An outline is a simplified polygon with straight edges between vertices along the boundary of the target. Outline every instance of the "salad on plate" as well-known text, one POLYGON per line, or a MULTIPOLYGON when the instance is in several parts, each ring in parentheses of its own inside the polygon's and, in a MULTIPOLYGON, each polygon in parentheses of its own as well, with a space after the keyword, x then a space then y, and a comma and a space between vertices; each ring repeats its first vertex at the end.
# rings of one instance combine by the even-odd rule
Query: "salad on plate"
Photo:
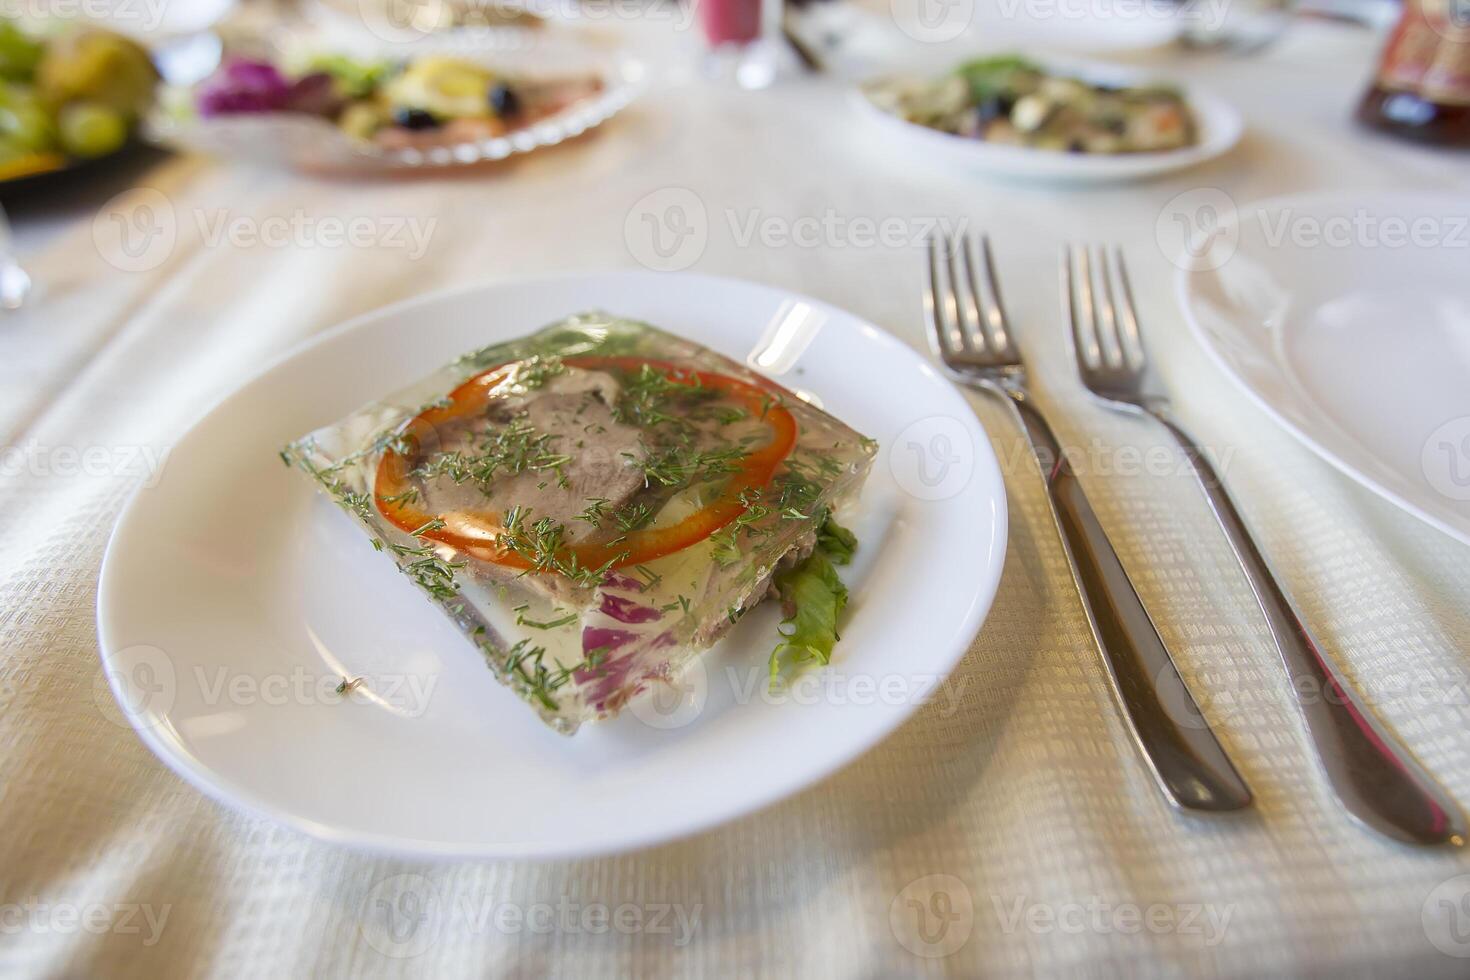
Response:
POLYGON ((194 111, 203 119, 284 112, 328 121, 353 140, 388 150, 419 149, 468 143, 499 137, 531 126, 603 91, 603 80, 595 74, 554 79, 532 78, 509 74, 467 58, 434 53, 399 61, 358 59, 339 54, 316 55, 294 68, 283 68, 270 61, 232 58, 197 88, 186 111, 194 111))
POLYGON ((850 561, 858 541, 836 518, 857 497, 876 452, 877 444, 775 383, 700 345, 638 322, 595 313, 570 317, 524 338, 470 352, 432 376, 289 444, 282 453, 364 527, 379 550, 434 600, 478 650, 496 677, 561 733, 616 714, 638 693, 675 678, 747 611, 771 597, 781 603, 786 618, 768 656, 772 683, 803 665, 830 661, 848 592, 835 568, 850 561))
POLYGON ((937 78, 892 78, 873 82, 864 87, 864 95, 879 109, 911 123, 959 137, 993 144, 1079 154, 1114 155, 1167 152, 1196 146, 1200 140, 1196 118, 1181 90, 1166 84, 1112 85, 1052 70, 1019 56, 1003 56, 970 61, 937 78))

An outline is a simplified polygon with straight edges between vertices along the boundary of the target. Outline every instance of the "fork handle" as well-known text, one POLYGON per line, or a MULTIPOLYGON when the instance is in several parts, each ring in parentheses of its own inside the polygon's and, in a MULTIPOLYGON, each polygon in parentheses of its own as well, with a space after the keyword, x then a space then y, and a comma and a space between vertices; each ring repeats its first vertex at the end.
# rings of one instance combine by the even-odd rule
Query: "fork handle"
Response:
POLYGON ((1363 823, 1395 839, 1416 844, 1462 843, 1467 836, 1461 812, 1396 739, 1374 717, 1351 687, 1336 674, 1280 584, 1216 471, 1194 440, 1161 410, 1149 411, 1175 438, 1190 463, 1254 593, 1279 652, 1325 773, 1346 809, 1363 823))
POLYGON ((1043 470, 1063 544, 1114 691, 1136 743, 1164 794, 1177 806, 1204 811, 1231 811, 1249 806, 1252 795, 1210 729, 1184 683, 1048 423, 1020 389, 1005 389, 1017 412, 1043 470))

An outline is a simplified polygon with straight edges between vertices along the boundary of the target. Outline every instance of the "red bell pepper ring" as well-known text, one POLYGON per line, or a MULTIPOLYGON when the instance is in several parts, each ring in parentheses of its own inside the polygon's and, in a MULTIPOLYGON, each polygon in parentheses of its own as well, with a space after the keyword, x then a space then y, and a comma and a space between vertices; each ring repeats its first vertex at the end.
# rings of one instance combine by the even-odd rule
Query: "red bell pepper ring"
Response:
MULTIPOLYGON (((669 527, 635 530, 614 543, 569 544, 559 558, 580 568, 619 568, 646 563, 682 550, 710 537, 743 515, 749 507, 742 500, 748 491, 765 487, 794 447, 799 429, 793 415, 777 401, 774 385, 768 389, 722 374, 681 368, 668 362, 624 356, 589 356, 565 359, 566 366, 594 369, 613 368, 631 372, 647 366, 663 371, 672 383, 717 390, 737 401, 770 428, 771 441, 741 458, 722 493, 705 507, 669 527)), ((409 476, 423 447, 437 438, 438 425, 464 419, 484 410, 495 387, 509 376, 506 364, 471 377, 451 392, 445 402, 423 411, 406 424, 398 440, 406 452, 393 445, 384 451, 378 465, 374 488, 376 509, 393 525, 420 538, 448 544, 480 560, 525 571, 532 567, 528 559, 499 543, 506 530, 501 515, 487 511, 458 511, 434 516, 411 503, 409 476)))

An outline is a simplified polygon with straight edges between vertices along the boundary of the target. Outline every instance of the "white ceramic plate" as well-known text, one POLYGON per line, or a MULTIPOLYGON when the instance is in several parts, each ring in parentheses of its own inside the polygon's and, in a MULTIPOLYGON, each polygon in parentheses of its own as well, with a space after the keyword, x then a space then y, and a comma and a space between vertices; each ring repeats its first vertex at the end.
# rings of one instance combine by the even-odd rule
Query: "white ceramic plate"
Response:
MULTIPOLYGON (((1223 155, 1235 146, 1244 131, 1243 119, 1237 109, 1219 97, 1191 86, 1181 86, 1200 128, 1200 141, 1194 146, 1170 152, 1123 154, 1079 154, 1003 145, 962 137, 909 122, 876 107, 861 88, 852 96, 861 115, 911 153, 946 159, 953 165, 982 175, 1073 184, 1108 183, 1146 178, 1191 167, 1223 155)), ((1032 59, 1048 70, 1068 74, 1090 82, 1117 85, 1134 85, 1162 79, 1129 67, 1054 57, 1037 57, 1032 59)))
POLYGON ((1226 216, 1208 245, 1201 243, 1179 279, 1180 300, 1192 330, 1216 362, 1266 411, 1305 444, 1352 477, 1446 533, 1470 544, 1470 237, 1470 202, 1457 197, 1409 194, 1287 196, 1243 207, 1226 216))
POLYGON ((813 783, 874 745, 941 687, 982 623, 1000 578, 1006 533, 1004 485, 988 441, 966 402, 923 358, 879 329, 826 304, 757 285, 697 276, 616 273, 517 282, 431 296, 385 309, 338 328, 275 364, 211 411, 174 448, 160 480, 131 500, 107 548, 99 591, 99 634, 106 674, 124 717, 167 764, 209 794, 333 841, 415 855, 553 857, 609 852, 666 841, 762 807, 813 783), (882 450, 852 522, 862 542, 857 561, 845 573, 853 593, 834 664, 806 675, 786 698, 765 697, 762 679, 780 615, 769 603, 751 613, 687 675, 681 691, 650 694, 615 719, 568 738, 554 733, 493 679, 478 654, 392 564, 374 552, 358 527, 276 457, 280 445, 485 343, 520 335, 575 311, 597 308, 651 321, 736 357, 745 357, 763 341, 756 365, 881 442, 882 450), (332 690, 342 675, 368 678, 363 688, 345 700, 332 690))

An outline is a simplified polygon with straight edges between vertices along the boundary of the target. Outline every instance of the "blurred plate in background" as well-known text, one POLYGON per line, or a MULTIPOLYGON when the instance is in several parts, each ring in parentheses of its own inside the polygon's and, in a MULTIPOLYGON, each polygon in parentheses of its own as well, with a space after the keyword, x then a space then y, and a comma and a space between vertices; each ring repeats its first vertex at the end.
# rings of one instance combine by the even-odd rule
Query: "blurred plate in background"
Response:
POLYGON ((1470 330, 1470 202, 1466 198, 1403 193, 1281 197, 1229 210, 1179 275, 1180 297, 1188 322, 1204 348, 1246 394, 1304 444, 1357 481, 1448 534, 1470 544, 1470 330))

